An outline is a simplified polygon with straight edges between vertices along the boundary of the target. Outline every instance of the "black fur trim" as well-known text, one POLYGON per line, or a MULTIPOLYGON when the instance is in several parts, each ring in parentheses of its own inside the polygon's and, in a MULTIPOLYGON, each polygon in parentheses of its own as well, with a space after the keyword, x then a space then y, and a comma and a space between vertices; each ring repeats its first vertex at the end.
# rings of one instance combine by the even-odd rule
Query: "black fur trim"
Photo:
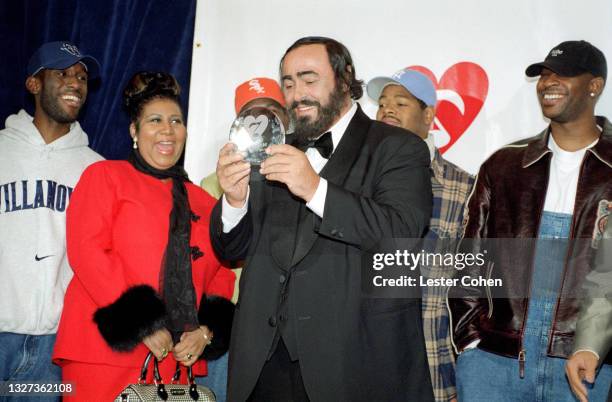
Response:
POLYGON ((96 311, 93 318, 102 336, 113 350, 121 352, 128 352, 132 350, 146 337, 165 326, 165 318, 166 312, 164 303, 153 288, 147 285, 139 285, 127 289, 115 302, 96 311))
POLYGON ((225 298, 216 296, 206 296, 205 293, 202 297, 198 313, 198 317, 200 325, 206 325, 213 333, 213 338, 211 344, 206 346, 201 357, 207 360, 216 360, 225 354, 229 348, 229 344, 231 336, 231 330, 235 307, 231 301, 225 298))

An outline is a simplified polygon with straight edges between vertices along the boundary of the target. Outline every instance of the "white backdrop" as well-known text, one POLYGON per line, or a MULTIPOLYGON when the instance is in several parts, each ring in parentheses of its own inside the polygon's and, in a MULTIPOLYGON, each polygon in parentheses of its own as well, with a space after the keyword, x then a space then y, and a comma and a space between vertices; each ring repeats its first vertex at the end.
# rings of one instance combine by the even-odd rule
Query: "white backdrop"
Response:
MULTIPOLYGON (((469 62, 479 65, 487 75, 488 87, 482 108, 471 122, 459 114, 462 99, 467 114, 468 96, 452 99, 455 118, 440 123, 445 127, 458 122, 469 127, 443 155, 473 174, 485 158, 504 144, 533 135, 546 126, 535 95, 535 79, 525 78, 524 71, 529 64, 543 60, 552 47, 564 40, 585 39, 601 49, 611 63, 612 59, 612 0, 461 0, 379 0, 375 1, 339 0, 311 0, 303 3, 286 0, 200 0, 197 7, 190 94, 186 168, 195 183, 214 170, 219 148, 225 143, 234 114, 234 92, 237 85, 257 75, 278 78, 278 63, 286 48, 301 36, 316 35, 333 37, 347 46, 353 57, 358 77, 366 81, 378 75, 389 75, 406 66, 419 65, 428 68, 438 80, 446 81, 438 97, 446 97, 449 88, 463 94, 441 77, 458 63, 469 62)), ((597 113, 612 117, 612 88, 606 89, 597 106, 597 113)), ((365 95, 360 102, 367 114, 374 118, 376 104, 365 95)), ((466 88, 466 74, 457 77, 466 88)))

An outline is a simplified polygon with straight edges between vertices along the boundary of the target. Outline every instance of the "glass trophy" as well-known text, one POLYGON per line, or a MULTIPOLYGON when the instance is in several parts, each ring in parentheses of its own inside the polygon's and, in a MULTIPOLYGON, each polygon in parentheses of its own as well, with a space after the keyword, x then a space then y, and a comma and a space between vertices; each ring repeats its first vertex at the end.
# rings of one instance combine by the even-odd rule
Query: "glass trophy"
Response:
POLYGON ((285 143, 285 129, 279 117, 270 109, 263 107, 253 107, 241 112, 234 121, 230 130, 229 139, 236 147, 236 151, 241 152, 244 156, 246 161, 257 166, 268 157, 264 150, 269 146, 275 144, 281 144, 285 143))

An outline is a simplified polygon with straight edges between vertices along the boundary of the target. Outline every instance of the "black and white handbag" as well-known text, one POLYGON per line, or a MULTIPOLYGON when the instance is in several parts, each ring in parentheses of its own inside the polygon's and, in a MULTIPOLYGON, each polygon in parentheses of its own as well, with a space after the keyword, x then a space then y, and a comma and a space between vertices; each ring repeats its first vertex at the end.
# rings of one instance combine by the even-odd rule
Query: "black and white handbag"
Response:
POLYGON ((143 364, 138 382, 134 384, 130 384, 118 394, 114 402, 148 402, 159 401, 180 402, 187 401, 210 402, 215 402, 216 398, 213 392, 209 388, 195 384, 191 367, 187 367, 188 384, 184 385, 178 384, 181 369, 178 362, 176 371, 170 383, 165 385, 160 376, 157 359, 153 357, 154 375, 154 383, 146 383, 146 377, 148 366, 153 355, 150 351, 146 357, 143 364))

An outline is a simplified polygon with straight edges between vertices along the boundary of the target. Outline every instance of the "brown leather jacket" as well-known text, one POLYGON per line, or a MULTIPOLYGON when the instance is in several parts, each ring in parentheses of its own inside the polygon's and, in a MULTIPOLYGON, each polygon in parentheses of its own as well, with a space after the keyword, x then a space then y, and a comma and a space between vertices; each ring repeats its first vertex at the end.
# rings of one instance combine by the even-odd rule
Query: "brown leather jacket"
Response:
MULTIPOLYGON (((468 210, 466 214, 464 239, 477 238, 537 238, 548 183, 549 169, 552 152, 548 147, 548 128, 535 137, 509 145, 496 152, 481 166, 473 192, 468 202, 468 210)), ((473 341, 480 339, 479 348, 510 357, 524 358, 522 351, 523 330, 526 323, 528 297, 491 298, 479 293, 477 297, 469 293, 461 293, 462 289, 451 288, 448 301, 451 312, 451 324, 454 331, 454 343, 458 353, 473 341)), ((612 125, 605 117, 597 117, 597 124, 604 130, 597 144, 586 152, 581 167, 570 234, 570 239, 595 239, 601 236, 601 223, 607 214, 612 213, 612 125)), ((593 254, 592 241, 573 242, 577 245, 569 249, 564 269, 548 347, 548 356, 566 357, 572 353, 575 327, 581 299, 576 298, 576 289, 580 289, 590 267, 589 262, 593 254)), ((516 255, 512 265, 513 272, 505 280, 503 292, 519 292, 531 278, 533 266, 533 254, 521 253, 516 255)), ((604 361, 611 363, 610 353, 604 361)))

